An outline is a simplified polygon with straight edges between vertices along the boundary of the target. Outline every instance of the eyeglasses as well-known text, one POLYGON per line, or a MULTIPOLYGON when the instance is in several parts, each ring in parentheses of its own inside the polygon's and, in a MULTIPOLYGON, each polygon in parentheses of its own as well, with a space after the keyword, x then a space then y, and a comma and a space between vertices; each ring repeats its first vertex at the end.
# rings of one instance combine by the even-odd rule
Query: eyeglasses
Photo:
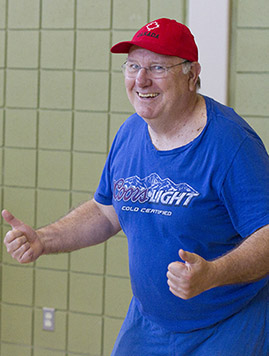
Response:
POLYGON ((133 62, 126 61, 121 67, 122 70, 125 76, 131 78, 135 78, 141 69, 145 69, 147 72, 150 78, 159 79, 166 77, 168 70, 172 68, 183 64, 188 62, 190 61, 186 60, 182 62, 171 66, 164 66, 156 64, 146 67, 141 66, 133 62))

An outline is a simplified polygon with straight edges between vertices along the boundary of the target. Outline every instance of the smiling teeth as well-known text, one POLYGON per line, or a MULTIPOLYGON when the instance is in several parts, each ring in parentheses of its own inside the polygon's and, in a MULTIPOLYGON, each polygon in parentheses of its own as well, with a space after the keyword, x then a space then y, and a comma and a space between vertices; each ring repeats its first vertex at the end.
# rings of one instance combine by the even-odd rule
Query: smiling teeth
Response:
POLYGON ((146 98, 153 98, 157 96, 159 94, 155 93, 150 94, 152 93, 150 93, 146 94, 138 93, 139 97, 146 98))

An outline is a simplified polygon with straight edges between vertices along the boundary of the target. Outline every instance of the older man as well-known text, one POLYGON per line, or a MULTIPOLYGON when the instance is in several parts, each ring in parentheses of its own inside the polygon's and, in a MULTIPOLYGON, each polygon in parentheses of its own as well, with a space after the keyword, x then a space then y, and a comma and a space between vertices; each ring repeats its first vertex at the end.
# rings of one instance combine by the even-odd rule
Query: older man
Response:
POLYGON ((189 29, 175 20, 159 19, 146 25, 136 33, 131 41, 121 42, 112 47, 112 53, 127 53, 127 58, 122 67, 124 73, 127 95, 136 112, 122 125, 113 142, 94 200, 87 202, 56 223, 35 231, 4 210, 3 217, 14 228, 6 235, 5 243, 12 256, 22 263, 33 261, 42 254, 69 251, 103 242, 123 228, 128 239, 131 282, 134 296, 112 354, 118 356, 132 355, 137 356, 159 355, 194 356, 222 355, 237 356, 268 356, 269 292, 268 282, 269 262, 269 159, 261 140, 248 124, 231 109, 197 93, 200 70, 197 47, 189 29))

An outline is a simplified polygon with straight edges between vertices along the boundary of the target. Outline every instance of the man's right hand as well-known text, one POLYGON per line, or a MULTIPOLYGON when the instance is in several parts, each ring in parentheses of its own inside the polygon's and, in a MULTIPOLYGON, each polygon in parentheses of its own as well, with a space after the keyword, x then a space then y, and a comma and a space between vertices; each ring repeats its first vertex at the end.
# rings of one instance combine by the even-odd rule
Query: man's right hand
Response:
POLYGON ((6 235, 4 239, 5 244, 8 252, 14 259, 21 263, 29 263, 35 261, 44 251, 44 247, 36 231, 16 218, 9 212, 6 210, 2 210, 2 215, 4 219, 12 228, 6 235))

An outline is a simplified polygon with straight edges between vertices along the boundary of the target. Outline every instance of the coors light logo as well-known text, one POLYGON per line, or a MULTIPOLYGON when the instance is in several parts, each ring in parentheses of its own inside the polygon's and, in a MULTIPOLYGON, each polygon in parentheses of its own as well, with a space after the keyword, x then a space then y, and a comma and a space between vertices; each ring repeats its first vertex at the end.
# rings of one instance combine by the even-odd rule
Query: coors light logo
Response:
POLYGON ((159 175, 153 172, 151 175, 142 179, 137 176, 130 177, 125 179, 121 178, 114 182, 113 198, 117 201, 121 201, 126 202, 130 201, 134 203, 138 202, 143 203, 148 202, 171 206, 173 205, 177 206, 181 206, 187 207, 193 198, 199 196, 199 193, 186 183, 181 183, 177 184, 168 178, 161 179, 159 175))

